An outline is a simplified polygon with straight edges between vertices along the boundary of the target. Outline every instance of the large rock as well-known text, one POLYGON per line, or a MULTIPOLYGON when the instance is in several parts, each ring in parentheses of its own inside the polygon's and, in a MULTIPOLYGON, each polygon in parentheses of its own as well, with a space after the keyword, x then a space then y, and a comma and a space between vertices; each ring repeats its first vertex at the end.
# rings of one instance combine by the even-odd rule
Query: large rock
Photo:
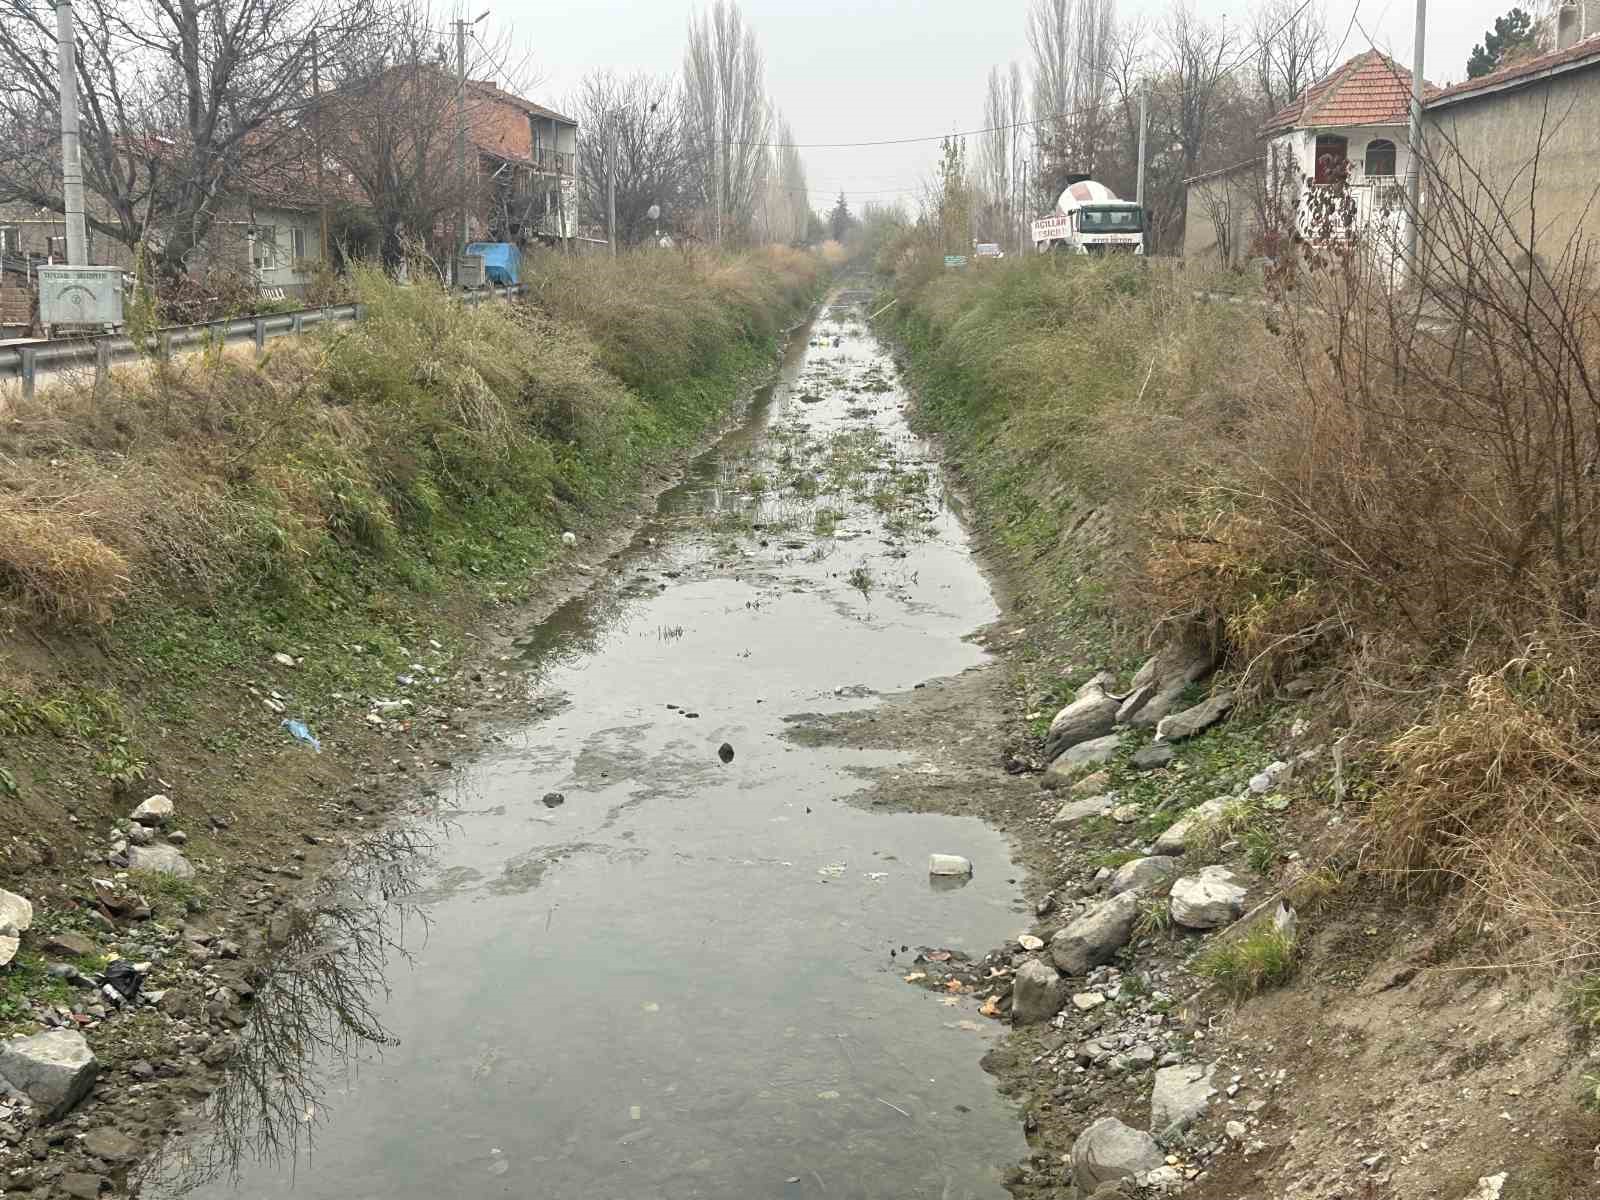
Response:
POLYGON ((152 872, 170 875, 182 879, 192 878, 196 872, 194 867, 174 845, 161 844, 148 846, 130 846, 127 851, 130 870, 152 872))
POLYGON ((1151 1129, 1164 1136, 1181 1131, 1203 1114, 1217 1091, 1212 1082, 1215 1065, 1185 1064, 1158 1069, 1155 1074, 1151 1105, 1151 1129))
POLYGON ((1058 827, 1069 825, 1088 818, 1102 815, 1109 811, 1112 806, 1112 798, 1108 796, 1091 796, 1064 803, 1051 818, 1051 824, 1058 827))
POLYGON ((1218 819, 1232 798, 1228 796, 1217 796, 1190 810, 1158 837, 1154 844, 1155 854, 1170 856, 1185 853, 1186 840, 1191 830, 1210 821, 1218 819))
POLYGON ((1214 725, 1230 712, 1236 702, 1233 693, 1226 688, 1218 691, 1206 700, 1179 713, 1162 718, 1156 725, 1156 737, 1167 742, 1175 742, 1194 737, 1214 725))
POLYGON ((1145 727, 1154 726, 1171 712, 1187 687, 1211 674, 1218 662, 1215 640, 1203 625, 1193 624, 1144 663, 1133 679, 1128 696, 1122 707, 1127 712, 1121 718, 1124 722, 1145 727), (1142 695, 1144 700, 1130 709, 1130 703, 1142 695))
POLYGON ((1044 748, 1046 759, 1051 760, 1080 743, 1100 738, 1112 731, 1121 701, 1105 692, 1103 681, 1098 677, 1079 690, 1077 698, 1059 711, 1053 719, 1047 734, 1044 748))
POLYGON ((1126 892, 1140 892, 1152 887, 1177 873, 1180 865, 1175 858, 1157 855, 1131 860, 1117 869, 1106 883, 1106 892, 1113 897, 1126 892))
POLYGON ((90 1155, 114 1166, 134 1161, 140 1156, 140 1145, 134 1139, 114 1128, 102 1127, 92 1130, 82 1138, 81 1146, 90 1155))
POLYGON ((91 1089, 99 1071, 99 1064, 82 1034, 74 1030, 52 1030, 29 1037, 0 1041, 0 1077, 11 1089, 24 1095, 41 1110, 44 1121, 54 1121, 65 1115, 91 1089))
POLYGON ((46 953, 70 957, 92 957, 99 954, 99 947, 89 938, 79 933, 68 931, 61 931, 48 936, 45 940, 42 948, 46 953))
POLYGON ((31 927, 33 913, 31 902, 19 895, 0 889, 0 967, 8 964, 13 960, 20 946, 20 934, 31 927))
POLYGON ((1050 1020, 1062 1006, 1063 986, 1060 974, 1048 964, 1033 958, 1019 968, 1014 977, 1012 1000, 1012 1016, 1015 1026, 1050 1020))
POLYGON ((19 934, 26 931, 31 927, 33 916, 32 903, 22 896, 0 888, 0 933, 19 934))
POLYGON ((1150 1133, 1131 1128, 1113 1117, 1102 1117, 1083 1130, 1074 1142, 1071 1154, 1074 1184, 1086 1194, 1106 1182, 1132 1178, 1163 1165, 1166 1157, 1150 1133))
POLYGON ((1110 961, 1130 939, 1139 915, 1139 902, 1137 894, 1130 891, 1110 898, 1058 931, 1051 940, 1051 956, 1057 968, 1071 975, 1084 975, 1091 967, 1110 961))
POLYGON ((1230 923, 1243 914, 1248 888, 1226 867, 1214 865, 1203 868, 1198 874, 1181 878, 1171 889, 1171 916, 1176 923, 1190 929, 1211 929, 1230 923))
POLYGON ((1112 758, 1120 747, 1121 740, 1115 733, 1078 743, 1059 754, 1050 764, 1046 772, 1046 779, 1058 786, 1087 768, 1105 763, 1112 758))
POLYGON ((1134 753, 1129 763, 1136 771, 1149 771, 1158 770, 1167 766, 1174 760, 1176 753, 1171 745, 1159 741, 1143 747, 1134 753))
POLYGON ((174 813, 173 802, 165 795, 157 794, 145 799, 131 814, 133 820, 147 827, 161 826, 170 821, 174 813))

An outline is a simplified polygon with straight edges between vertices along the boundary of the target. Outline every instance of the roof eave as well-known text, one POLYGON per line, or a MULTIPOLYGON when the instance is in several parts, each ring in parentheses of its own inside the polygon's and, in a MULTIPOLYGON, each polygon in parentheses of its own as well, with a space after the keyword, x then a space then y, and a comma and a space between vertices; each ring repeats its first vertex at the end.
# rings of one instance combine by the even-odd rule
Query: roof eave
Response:
POLYGON ((1448 106, 1512 90, 1569 72, 1600 64, 1600 43, 1592 53, 1536 71, 1517 75, 1500 81, 1466 89, 1453 94, 1447 93, 1424 102, 1425 111, 1448 106))

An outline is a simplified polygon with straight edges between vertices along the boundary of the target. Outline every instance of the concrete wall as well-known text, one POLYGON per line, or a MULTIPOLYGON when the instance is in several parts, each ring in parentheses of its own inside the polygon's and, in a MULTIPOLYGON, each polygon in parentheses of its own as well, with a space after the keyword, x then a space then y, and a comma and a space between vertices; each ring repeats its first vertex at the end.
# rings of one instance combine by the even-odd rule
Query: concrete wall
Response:
POLYGON ((1257 192, 1262 186, 1260 164, 1250 164, 1190 181, 1187 185, 1188 200, 1182 255, 1187 261, 1211 260, 1236 267, 1252 255, 1257 227, 1257 192))
POLYGON ((1463 184, 1479 213, 1488 213, 1492 195, 1500 195, 1525 241, 1532 220, 1534 255, 1548 263, 1558 259, 1574 234, 1585 241, 1600 238, 1600 208, 1595 191, 1600 179, 1600 67, 1590 66, 1514 89, 1472 97, 1427 111, 1429 151, 1439 158, 1446 177, 1460 179, 1450 165, 1457 154, 1483 176, 1483 184, 1463 184), (1537 158, 1537 195, 1534 165, 1537 158))

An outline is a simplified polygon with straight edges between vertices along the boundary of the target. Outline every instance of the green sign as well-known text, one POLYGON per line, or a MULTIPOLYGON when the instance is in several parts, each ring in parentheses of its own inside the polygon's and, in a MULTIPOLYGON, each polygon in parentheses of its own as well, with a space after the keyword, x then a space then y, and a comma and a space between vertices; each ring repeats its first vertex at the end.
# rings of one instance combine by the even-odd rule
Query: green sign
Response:
POLYGON ((967 264, 967 259, 965 255, 946 255, 944 258, 944 264, 946 268, 956 268, 963 267, 967 264))

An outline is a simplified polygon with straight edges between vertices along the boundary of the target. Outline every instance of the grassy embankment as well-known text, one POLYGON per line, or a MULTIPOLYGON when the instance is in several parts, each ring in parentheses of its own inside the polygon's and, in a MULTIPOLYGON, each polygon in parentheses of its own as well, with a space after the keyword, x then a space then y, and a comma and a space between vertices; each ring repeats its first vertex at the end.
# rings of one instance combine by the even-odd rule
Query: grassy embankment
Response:
MULTIPOLYGON (((1 882, 31 886, 103 839, 107 822, 127 812, 121 792, 187 780, 186 824, 206 812, 271 807, 311 758, 278 727, 278 705, 326 737, 344 721, 358 730, 367 695, 390 695, 411 661, 447 662, 486 607, 516 600, 560 551, 563 530, 592 530, 625 509, 650 477, 726 417, 740 391, 771 365, 778 334, 817 294, 828 268, 816 255, 771 251, 723 257, 536 258, 530 303, 463 309, 434 286, 398 287, 373 270, 354 280, 371 316, 357 327, 271 346, 266 356, 207 355, 115 373, 101 396, 82 386, 57 385, 0 416, 0 608, 6 628, 0 663, 0 811, 6 813, 1 882), (275 652, 304 659, 296 670, 273 672, 275 652)), ((214 851, 203 830, 192 830, 196 857, 214 851)))
POLYGON ((1600 965, 1587 913, 1600 903, 1600 771, 1597 573, 1600 563, 1596 366, 1600 361, 1600 307, 1581 276, 1556 278, 1523 305, 1524 277, 1488 270, 1468 288, 1441 289, 1420 312, 1348 261, 1294 280, 1296 303, 1275 309, 1197 302, 1182 274, 1161 266, 1036 259, 942 274, 902 259, 891 320, 909 358, 924 422, 945 435, 986 531, 1003 550, 1041 641, 1028 699, 1059 697, 1092 666, 1132 662, 1139 639, 1163 622, 1199 614, 1222 632, 1230 681, 1249 703, 1230 726, 1270 720, 1280 686, 1296 675, 1316 681, 1315 709, 1345 752, 1337 780, 1318 778, 1316 796, 1348 804, 1342 856, 1405 896, 1446 896, 1451 955, 1580 976, 1600 965))

